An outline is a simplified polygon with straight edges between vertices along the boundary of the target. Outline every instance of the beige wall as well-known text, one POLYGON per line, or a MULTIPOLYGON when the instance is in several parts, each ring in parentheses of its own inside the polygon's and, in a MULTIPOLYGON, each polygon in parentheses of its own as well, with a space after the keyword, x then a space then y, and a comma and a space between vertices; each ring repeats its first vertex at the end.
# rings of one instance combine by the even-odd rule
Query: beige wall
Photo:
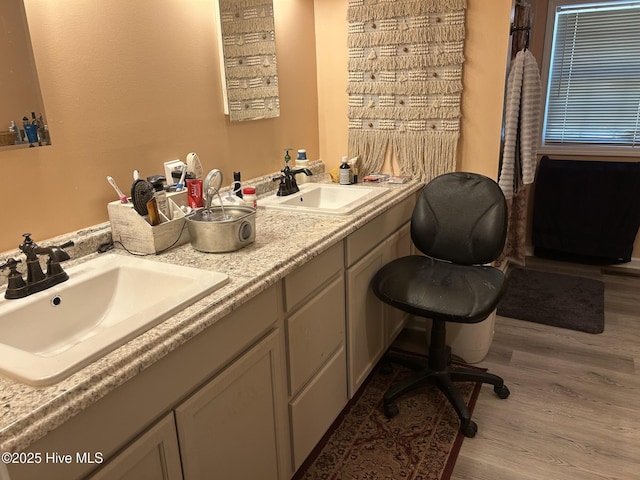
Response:
MULTIPOLYGON (((463 86, 461 136, 458 149, 458 169, 481 173, 496 179, 498 174, 500 138, 511 8, 511 0, 467 0, 465 59, 463 67, 463 86)), ((347 40, 347 0, 315 0, 318 75, 319 119, 321 157, 330 165, 336 164, 347 151, 347 51, 345 47, 347 40)))
POLYGON ((22 232, 31 232, 35 241, 107 221, 106 203, 117 198, 105 178, 111 174, 125 191, 130 188, 133 168, 146 175, 162 172, 162 162, 178 158, 184 160, 189 151, 197 152, 207 170, 220 167, 228 182, 234 170, 240 170, 245 179, 275 171, 281 167, 285 147, 306 148, 311 159, 319 157, 314 28, 312 3, 298 0, 274 0, 281 108, 281 118, 230 124, 223 113, 213 0, 84 0, 31 0, 25 2, 39 76, 53 143, 50 147, 0 151, 0 163, 6 180, 0 192, 2 206, 0 251, 15 248, 20 242, 22 232))
MULTIPOLYGON (((71 1, 29 0, 27 11, 44 100, 53 140, 52 147, 0 152, 7 181, 0 194, 3 205, 0 251, 17 247, 23 232, 31 232, 37 240, 107 221, 106 203, 116 198, 104 177, 112 174, 125 191, 129 188, 134 167, 144 175, 161 172, 163 162, 197 151, 206 169, 221 168, 228 180, 233 170, 241 170, 245 179, 280 169, 284 147, 307 148, 311 159, 322 158, 331 166, 347 151, 346 40, 346 0, 274 0, 282 117, 277 119, 230 124, 223 115, 212 0, 71 1)), ((459 148, 459 168, 496 177, 511 0, 468 0, 467 43, 465 51, 462 133, 459 148)))
POLYGON ((31 120, 31 112, 42 113, 42 106, 38 86, 38 82, 28 30, 25 20, 23 0, 1 0, 0 5, 0 59, 2 59, 2 65, 0 69, 0 131, 7 131, 12 119, 21 129, 22 119, 25 115, 31 120))
POLYGON ((463 66, 463 82, 461 139, 459 145, 459 170, 472 171, 497 179, 498 174, 503 106, 507 56, 510 32, 511 0, 467 0, 467 30, 465 46, 465 62, 463 66))

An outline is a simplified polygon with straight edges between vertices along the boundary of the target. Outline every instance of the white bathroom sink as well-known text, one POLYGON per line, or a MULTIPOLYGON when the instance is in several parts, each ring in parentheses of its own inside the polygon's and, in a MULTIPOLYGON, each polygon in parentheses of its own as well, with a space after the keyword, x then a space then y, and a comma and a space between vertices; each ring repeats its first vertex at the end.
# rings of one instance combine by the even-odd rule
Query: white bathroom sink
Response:
POLYGON ((142 333, 228 282, 228 275, 188 267, 166 264, 147 259, 111 254, 107 254, 66 269, 70 280, 22 299, 0 299, 0 372, 17 380, 32 385, 50 385, 63 379, 142 333))
POLYGON ((290 195, 281 197, 274 195, 260 200, 259 205, 269 209, 285 210, 318 214, 341 215, 350 215, 360 208, 386 192, 386 188, 378 187, 367 187, 359 185, 343 185, 312 183, 299 184, 300 192, 290 195))

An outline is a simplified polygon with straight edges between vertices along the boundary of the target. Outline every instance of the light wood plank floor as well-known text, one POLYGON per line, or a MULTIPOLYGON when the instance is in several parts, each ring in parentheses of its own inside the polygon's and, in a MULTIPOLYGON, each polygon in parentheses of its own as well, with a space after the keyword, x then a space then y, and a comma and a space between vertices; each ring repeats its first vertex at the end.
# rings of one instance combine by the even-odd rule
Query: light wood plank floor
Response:
POLYGON ((500 400, 494 395, 491 386, 484 386, 474 412, 474 418, 480 427, 477 436, 464 441, 453 475, 453 480, 545 480, 640 479, 640 277, 605 274, 598 267, 548 261, 532 258, 527 261, 527 267, 603 279, 605 283, 605 332, 597 335, 556 328, 508 318, 497 317, 494 339, 487 358, 479 364, 504 378, 511 391, 510 399, 500 400))
POLYGON ((552 327, 497 316, 494 339, 486 359, 478 364, 503 377, 512 394, 507 400, 501 400, 494 394, 491 386, 484 385, 472 417, 480 427, 475 438, 465 439, 453 475, 453 480, 585 480, 606 479, 629 480, 640 479, 640 277, 611 274, 598 267, 548 261, 534 258, 527 261, 527 267, 603 279, 605 283, 605 332, 596 335, 552 327))

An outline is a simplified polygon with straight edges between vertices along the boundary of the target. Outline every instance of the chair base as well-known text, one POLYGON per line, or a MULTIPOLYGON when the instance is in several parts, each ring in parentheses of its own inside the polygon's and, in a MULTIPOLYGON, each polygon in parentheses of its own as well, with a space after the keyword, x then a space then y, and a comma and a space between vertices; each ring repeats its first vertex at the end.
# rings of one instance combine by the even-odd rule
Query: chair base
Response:
POLYGON ((387 356, 387 361, 400 364, 419 372, 418 374, 389 388, 385 393, 383 399, 383 407, 385 416, 392 418, 400 412, 394 400, 408 392, 427 385, 435 385, 440 389, 454 408, 460 420, 460 430, 468 438, 474 437, 477 432, 477 424, 473 422, 468 408, 460 392, 453 382, 480 382, 494 385, 494 392, 502 399, 507 398, 510 393, 501 377, 481 370, 462 367, 452 366, 450 348, 446 346, 446 365, 440 369, 434 369, 430 366, 433 360, 422 361, 396 354, 387 356))

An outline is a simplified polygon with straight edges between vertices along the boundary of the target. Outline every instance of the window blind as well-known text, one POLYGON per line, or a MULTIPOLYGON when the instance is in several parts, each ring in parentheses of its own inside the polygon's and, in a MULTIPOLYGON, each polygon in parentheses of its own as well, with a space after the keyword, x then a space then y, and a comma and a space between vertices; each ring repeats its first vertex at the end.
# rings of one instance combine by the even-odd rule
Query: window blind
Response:
POLYGON ((557 7, 543 129, 543 144, 548 146, 565 144, 604 145, 633 148, 640 146, 640 27, 640 1, 628 2, 611 1, 597 3, 557 7))

